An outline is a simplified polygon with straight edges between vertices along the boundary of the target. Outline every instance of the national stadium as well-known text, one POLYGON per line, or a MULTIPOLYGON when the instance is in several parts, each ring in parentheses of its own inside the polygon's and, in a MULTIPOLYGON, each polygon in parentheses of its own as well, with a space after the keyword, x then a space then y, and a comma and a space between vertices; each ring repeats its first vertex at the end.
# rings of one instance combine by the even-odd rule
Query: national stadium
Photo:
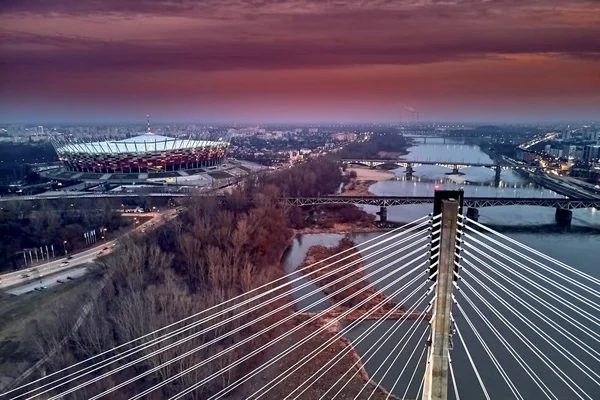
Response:
POLYGON ((225 141, 215 141, 175 138, 153 134, 149 128, 147 133, 120 140, 92 141, 85 142, 71 139, 64 135, 52 137, 52 143, 60 160, 67 170, 75 172, 102 173, 129 173, 162 172, 192 169, 208 166, 214 166, 222 162, 225 156, 229 143, 225 141))

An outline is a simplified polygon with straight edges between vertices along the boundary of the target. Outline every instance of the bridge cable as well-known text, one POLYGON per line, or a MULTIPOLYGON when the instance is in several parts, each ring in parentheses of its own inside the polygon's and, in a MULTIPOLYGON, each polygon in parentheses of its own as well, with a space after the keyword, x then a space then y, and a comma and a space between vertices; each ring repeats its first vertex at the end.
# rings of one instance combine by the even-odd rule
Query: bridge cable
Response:
MULTIPOLYGON (((415 368, 408 383, 405 391, 403 395, 402 400, 404 400, 406 397, 418 370, 421 364, 421 361, 426 354, 427 350, 427 346, 423 346, 423 349, 419 358, 416 363, 415 368)), ((400 375, 399 375, 394 383, 392 387, 388 392, 387 397, 386 395, 386 400, 390 397, 396 385, 399 381, 400 377, 400 375)))
MULTIPOLYGON (((449 371, 451 379, 453 386, 455 396, 455 400, 460 400, 460 398, 454 372, 452 360, 450 354, 450 350, 448 353, 449 371)), ((404 400, 404 396, 403 399, 401 400, 404 400)))
MULTIPOLYGON (((211 360, 205 360, 199 365, 197 364, 184 371, 182 371, 175 376, 171 377, 152 388, 132 398, 133 399, 140 398, 151 391, 159 388, 195 369, 199 368, 203 364, 211 360)), ((293 319, 294 317, 299 315, 313 307, 316 303, 314 303, 306 307, 279 321, 278 325, 293 319)), ((329 299, 356 284, 357 281, 354 281, 342 288, 326 296, 317 302, 317 303, 329 299)), ((363 279, 365 279, 388 268, 393 262, 388 264, 384 267, 365 276, 363 279)), ((267 329, 264 329, 243 341, 250 340, 256 337, 260 337, 261 334, 268 330, 272 329, 272 326, 267 329)), ((238 344, 244 344, 240 342, 234 346, 223 351, 220 353, 227 352, 238 347, 238 344)), ((343 277, 321 288, 323 289, 345 278, 343 277)), ((318 315, 306 322, 306 324, 317 319, 318 315)), ((321 311, 319 315, 323 315, 331 309, 326 309, 325 311, 321 311)), ((390 256, 394 256, 393 252, 390 256)), ((393 272, 404 268, 400 268, 393 272)), ((194 352, 198 350, 194 348, 194 352)), ((288 308, 286 306, 281 308, 288 308)), ((329 308, 336 308, 334 306, 329 308)), ((212 356, 217 357, 218 355, 212 356)))
MULTIPOLYGON (((378 367, 367 382, 365 382, 360 391, 355 395, 354 399, 358 399, 361 393, 366 389, 370 382, 374 380, 375 376, 396 350, 404 339, 404 338, 413 327, 414 325, 414 329, 394 358, 392 362, 383 375, 379 380, 383 381, 392 367, 404 350, 419 328, 419 324, 430 310, 433 307, 430 305, 427 309, 422 312, 419 319, 415 320, 413 324, 405 334, 399 339, 394 347, 387 355, 384 360, 380 363, 378 367)), ((402 376, 408 366, 414 355, 418 346, 415 346, 407 361, 400 372, 399 376, 402 376)), ((397 331, 393 331, 389 336, 374 352, 371 357, 374 357, 388 340, 392 339, 394 334, 397 331)), ((417 344, 422 342, 428 330, 424 329, 420 337, 417 340, 417 344)), ((378 387, 378 385, 374 382, 373 389, 367 399, 370 399, 375 393, 378 387)), ((354 374, 350 379, 348 383, 359 373, 356 370, 354 374)), ((370 358, 363 363, 364 366, 370 359, 370 358)))
POLYGON ((523 397, 518 390, 504 369, 491 350, 487 345, 479 332, 460 304, 456 301, 457 308, 473 332, 475 336, 496 368, 502 378, 514 396, 519 399, 523 399, 523 397))
MULTIPOLYGON (((379 381, 383 382, 383 381, 410 341, 418 329, 418 325, 422 320, 415 320, 414 323, 415 328, 410 336, 409 336, 404 345, 399 351, 394 358, 379 381)), ((413 349, 401 371, 398 375, 398 379, 402 376, 404 372, 408 367, 418 347, 418 343, 424 344, 423 340, 429 329, 424 329, 422 335, 417 340, 417 345, 415 345, 413 349)), ((373 379, 381 367, 386 363, 388 359, 400 344, 404 337, 404 335, 389 353, 377 369, 371 376, 371 381, 373 379)), ((367 399, 370 399, 375 393, 379 386, 375 383, 373 389, 367 399)), ((356 400, 360 394, 368 386, 369 380, 363 386, 360 392, 355 397, 356 400)), ((430 308, 425 310, 422 314, 423 315, 430 310, 430 308)), ((419 367, 417 363, 415 370, 419 367)), ((410 384, 406 389, 407 391, 410 384)))
MULTIPOLYGON (((239 307, 249 303, 281 288, 344 260, 357 255, 355 253, 294 279, 289 282, 267 291, 191 324, 178 329, 170 333, 128 350, 122 354, 117 354, 107 359, 65 376, 16 397, 18 398, 52 385, 61 380, 85 371, 89 371, 66 382, 62 382, 58 386, 68 383, 82 376, 157 344, 161 341, 171 338, 187 330, 191 329, 239 307), (101 363, 100 367, 92 369, 101 363)), ((55 375, 72 367, 98 357, 119 348, 152 335, 160 331, 176 325, 180 323, 231 301, 242 297, 262 287, 268 286, 269 283, 219 304, 211 307, 198 313, 138 338, 130 341, 66 368, 51 374, 47 376, 55 375)), ((314 281, 309 281, 293 289, 267 301, 226 320, 221 322, 219 326, 233 319, 249 313, 265 305, 285 297, 290 294, 314 283, 314 281)), ((287 275, 287 277, 344 253, 356 249, 354 247, 338 253, 318 262, 297 270, 287 275)), ((416 234, 360 258, 365 259, 378 254, 407 240, 414 238, 416 234)), ((318 277, 316 281, 322 279, 361 261, 357 260, 318 277)), ((422 227, 428 223, 422 223, 387 239, 383 239, 382 243, 406 234, 412 230, 422 227)), ((40 381, 42 378, 5 393, 10 393, 40 381)), ((366 247, 363 251, 370 249, 380 244, 380 243, 366 247)), ((385 234, 362 243, 363 244, 381 237, 385 234)), ((283 278, 279 278, 271 282, 275 282, 283 278)), ((317 293, 318 289, 311 293, 317 293)))
MULTIPOLYGON (((458 336, 461 342, 466 353, 472 368, 475 373, 480 386, 487 400, 490 400, 490 398, 485 385, 482 380, 478 370, 472 358, 465 341, 464 340, 457 323, 454 322, 455 329, 458 336)), ((423 377, 425 379, 425 373, 423 377)))
MULTIPOLYGON (((554 321, 551 324, 552 319, 550 318, 538 309, 528 303, 507 288, 502 284, 480 269, 474 264, 467 260, 464 260, 465 265, 467 265, 472 269, 485 277, 489 281, 500 289, 514 300, 531 312, 542 316, 541 320, 559 333, 567 337, 570 341, 597 361, 600 362, 600 353, 578 338, 563 327, 554 321)), ((478 261, 491 270, 494 270, 489 265, 478 258, 474 257, 478 261)), ((504 279, 516 286, 519 284, 508 277, 504 277, 504 279)), ((559 312, 554 312, 558 315, 565 319, 559 312)), ((465 275, 472 275, 468 270, 465 275)), ((551 308, 547 305, 543 304, 546 308, 551 308)), ((594 339, 598 342, 600 342, 600 340, 594 339)))
MULTIPOLYGON (((511 305, 499 296, 488 286, 468 271, 464 272, 467 274, 494 298, 503 305, 517 317, 522 322, 534 332, 554 348, 558 352, 574 365, 597 385, 600 386, 600 382, 591 377, 576 361, 582 362, 578 358, 573 356, 572 354, 549 335, 540 329, 537 325, 532 323, 529 318, 526 317, 511 305)), ((589 370, 591 374, 595 375, 599 380, 600 376, 583 363, 582 363, 585 369, 589 370)), ((472 290, 474 290, 472 286, 467 283, 465 285, 472 290)))
MULTIPOLYGON (((548 267, 540 262, 512 248, 507 245, 496 240, 478 231, 467 225, 466 228, 489 241, 510 252, 528 261, 533 264, 538 266, 544 270, 556 276, 561 278, 582 290, 591 294, 596 297, 600 298, 600 291, 595 290, 584 284, 553 269, 548 267)), ((507 256, 507 258, 511 258, 507 256)))
MULTIPOLYGON (((539 279, 569 295, 597 311, 600 311, 600 307, 590 299, 584 297, 580 294, 550 279, 539 272, 532 269, 499 251, 471 236, 467 239, 478 244, 509 261, 514 264, 522 270, 524 270, 530 273, 539 279)), ((465 244, 469 245, 468 241, 464 241, 465 244)), ((472 249, 477 247, 470 245, 472 249)))
MULTIPOLYGON (((295 398, 299 397, 333 367, 337 361, 349 353, 372 332, 378 327, 403 305, 404 303, 425 286, 426 282, 424 282, 403 298, 402 302, 398 303, 382 317, 378 318, 376 322, 371 325, 354 340, 351 346, 347 346, 330 359, 307 379, 304 380, 309 383, 295 398), (315 378, 319 371, 323 370, 329 364, 328 368, 315 378)), ((258 399, 276 386, 263 391, 267 387, 276 380, 282 381, 286 379, 312 359, 326 349, 329 344, 333 344, 338 338, 358 325, 358 324, 351 323, 345 327, 339 332, 320 346, 291 367, 258 390, 263 392, 257 397, 255 392, 253 398, 258 399), (281 378, 284 373, 288 376, 281 378), (289 371, 295 367, 294 371, 289 371), (296 367, 297 363, 301 365, 296 367)), ((426 293, 410 307, 396 323, 402 324, 412 313, 421 302, 426 298, 426 293)), ((377 309, 395 297, 397 293, 393 293, 391 296, 387 296, 377 307, 377 309)), ((295 392, 302 387, 302 385, 295 389, 286 396, 284 400, 288 398, 295 392)), ((373 310, 367 313, 372 314, 373 310)))
MULTIPOLYGON (((229 336, 232 332, 229 333, 205 343, 200 346, 143 373, 127 381, 121 383, 90 399, 90 400, 102 397, 104 395, 112 392, 140 378, 158 370, 165 366, 170 364, 223 339, 223 336, 229 336)), ((64 391, 61 395, 67 394, 102 379, 139 362, 138 360, 126 364, 108 372, 74 388, 64 391)), ((143 356, 141 360, 147 359, 157 354, 203 334, 207 330, 204 330, 189 336, 147 355, 143 356)), ((284 309, 310 295, 308 294, 285 305, 263 316, 237 328, 233 332, 239 331, 253 324, 258 320, 261 320, 284 309)), ((423 246, 400 258, 403 259, 411 256, 417 252, 422 250, 427 246, 423 246)), ((345 288, 335 292, 316 302, 318 303, 325 300, 341 291, 347 289, 345 288)), ((368 276, 387 268, 395 262, 395 260, 379 270, 371 272, 368 276)), ((341 277, 322 288, 330 286, 344 279, 346 277, 341 277)), ((292 318, 294 314, 278 322, 275 326, 283 323, 292 318)), ((388 258, 405 249, 405 248, 392 253, 383 258, 388 258)), ((413 246, 427 238, 424 238, 413 243, 407 247, 413 246)), ((302 311, 312 308, 314 304, 305 307, 302 311)), ((273 326, 264 329, 260 333, 273 328, 273 326)), ((233 346, 234 348, 244 343, 240 342, 233 346)), ((375 263, 365 265, 363 269, 375 263)), ((322 289, 314 289, 315 293, 322 289)), ((166 381, 177 379, 172 377, 166 381)), ((353 281, 348 287, 355 284, 353 281)), ((361 268, 354 272, 360 272, 361 268)), ((209 330, 214 329, 213 325, 209 330)), ((234 349, 230 348, 227 351, 234 349)), ((57 398, 61 396, 54 396, 57 398)))
POLYGON ((572 267, 567 264, 548 256, 543 253, 536 250, 518 241, 496 231, 476 221, 465 216, 464 219, 473 224, 501 238, 526 250, 536 255, 545 259, 550 262, 579 276, 585 279, 598 285, 600 285, 600 279, 596 278, 577 269, 572 267))
MULTIPOLYGON (((363 367, 380 351, 384 344, 388 342, 393 336, 395 332, 399 329, 400 325, 398 323, 395 327, 393 331, 388 330, 368 349, 368 353, 366 352, 343 374, 340 377, 336 383, 330 387, 331 389, 349 373, 354 369, 355 371, 345 383, 330 399, 335 399, 360 372, 363 367), (355 368, 369 352, 370 354, 368 358, 362 362, 362 366, 358 368, 355 368), (379 345, 375 351, 371 352, 372 350, 378 343, 379 345)), ((415 322, 404 334, 398 341, 395 347, 389 352, 388 358, 404 340, 408 334, 409 336, 400 351, 401 353, 403 351, 419 328, 418 323, 423 320, 428 310, 421 312, 421 313, 415 322)), ((363 391, 373 380, 374 383, 374 377, 382 366, 387 361, 387 357, 379 366, 377 370, 371 375, 361 388, 359 392, 354 396, 354 399, 358 398, 363 391)), ((425 336, 426 330, 424 330, 420 340, 425 336)), ((322 399, 325 397, 326 393, 319 398, 322 399)), ((375 383, 375 391, 378 385, 375 383)))
POLYGON ((505 339, 503 335, 496 329, 488 319, 477 307, 473 307, 475 311, 490 330, 516 361, 543 393, 550 399, 550 397, 546 391, 550 392, 555 400, 558 400, 554 394, 547 387, 543 381, 528 364, 523 359, 519 353, 512 346, 509 341, 505 339))
MULTIPOLYGON (((516 270, 510 268, 504 263, 500 261, 496 258, 487 254, 481 250, 467 242, 463 243, 471 250, 473 250, 503 268, 503 271, 509 272, 521 280, 529 284, 554 300, 567 307, 577 314, 584 318, 593 324, 600 326, 600 322, 598 322, 598 318, 594 316, 567 300, 555 294, 551 291, 516 270)), ((470 255, 475 258, 475 256, 469 251, 470 255)), ((599 335, 595 332, 592 332, 593 335, 599 335)), ((585 329, 589 329, 586 326, 585 329)))
MULTIPOLYGON (((212 396, 209 400, 221 397, 237 387, 279 360, 326 329, 334 323, 340 320, 385 291, 386 290, 411 274, 421 269, 423 265, 419 265, 414 269, 394 280, 359 303, 343 313, 287 349, 255 370, 241 378, 212 396)), ((266 346, 262 346, 226 368, 220 370, 208 377, 186 389, 170 399, 171 400, 179 399, 224 372, 232 368, 261 351, 266 346)), ((350 298, 354 297, 369 288, 388 278, 394 271, 374 282, 350 296, 350 298)), ((308 323, 304 323, 285 333, 280 339, 288 336, 307 324, 308 323)), ((332 306, 334 308, 346 302, 349 299, 345 299, 332 306)), ((319 313, 309 321, 316 319, 326 313, 319 313)), ((404 286, 403 288, 408 287, 410 283, 404 286)))
MULTIPOLYGON (((563 376, 557 372, 559 368, 551 359, 534 344, 519 330, 509 321, 492 305, 478 292, 467 282, 462 282, 466 287, 470 289, 473 294, 491 310, 494 315, 504 323, 521 341, 553 372, 581 399, 584 399, 573 387, 571 384, 575 386, 587 397, 591 400, 594 400, 588 395, 567 375, 563 376), (568 382, 563 378, 565 378, 570 382, 568 382)), ((474 309, 477 308, 464 291, 460 291, 465 299, 474 309)))

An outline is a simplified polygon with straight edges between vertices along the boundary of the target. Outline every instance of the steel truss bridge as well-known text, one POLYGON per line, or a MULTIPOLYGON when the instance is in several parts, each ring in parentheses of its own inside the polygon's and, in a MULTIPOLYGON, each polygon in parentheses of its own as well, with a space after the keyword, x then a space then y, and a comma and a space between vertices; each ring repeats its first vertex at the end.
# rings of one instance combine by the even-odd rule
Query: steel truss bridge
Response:
MULTIPOLYGON (((288 197, 281 200, 288 204, 298 206, 333 204, 347 204, 370 205, 383 207, 416 204, 430 204, 434 203, 434 198, 427 196, 418 197, 412 196, 325 196, 321 197, 288 197)), ((521 198, 499 197, 466 197, 463 204, 467 207, 480 208, 485 207, 519 205, 524 206, 537 206, 567 209, 594 208, 600 208, 600 199, 550 198, 521 198)), ((105 194, 87 193, 78 195, 34 196, 17 196, 1 198, 0 202, 23 201, 67 200, 90 199, 121 199, 147 197, 152 198, 169 198, 190 197, 194 194, 184 193, 111 193, 105 194)), ((224 195, 215 197, 225 199, 224 195)))
MULTIPOLYGON (((294 197, 286 198, 287 203, 291 205, 300 206, 331 204, 348 204, 371 205, 383 207, 403 205, 420 204, 430 204, 434 202, 434 197, 414 197, 392 196, 328 196, 326 197, 294 197)), ((463 205, 467 207, 478 208, 484 207, 518 205, 525 206, 538 206, 568 209, 572 209, 600 207, 600 200, 544 198, 517 198, 473 197, 471 198, 465 197, 463 205)))

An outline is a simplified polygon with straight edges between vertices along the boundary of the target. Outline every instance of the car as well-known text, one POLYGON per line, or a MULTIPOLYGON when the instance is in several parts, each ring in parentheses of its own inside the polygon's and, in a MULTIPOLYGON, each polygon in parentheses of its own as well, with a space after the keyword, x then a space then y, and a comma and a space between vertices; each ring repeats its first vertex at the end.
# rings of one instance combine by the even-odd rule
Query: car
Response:
POLYGON ((63 266, 68 265, 68 262, 64 261, 66 262, 63 262, 59 265, 63 266))
POLYGON ((96 254, 98 255, 102 255, 104 251, 102 249, 101 251, 96 254))
POLYGON ((103 250, 108 250, 108 247, 104 247, 103 250))
POLYGON ((73 256, 68 256, 67 259, 69 260, 73 258, 73 256))
POLYGON ((57 279, 57 283, 64 283, 65 281, 61 279, 57 279))
POLYGON ((23 278, 27 278, 31 276, 28 274, 23 274, 19 277, 23 278))
POLYGON ((67 280, 74 280, 76 279, 70 276, 67 276, 67 280))

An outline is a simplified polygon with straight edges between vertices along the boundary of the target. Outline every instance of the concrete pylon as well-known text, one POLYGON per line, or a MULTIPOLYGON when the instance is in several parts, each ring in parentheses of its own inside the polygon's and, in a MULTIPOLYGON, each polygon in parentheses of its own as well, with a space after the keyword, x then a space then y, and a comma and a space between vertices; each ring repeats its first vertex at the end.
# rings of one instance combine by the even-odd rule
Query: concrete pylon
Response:
POLYGON ((449 200, 442 200, 442 206, 440 248, 437 276, 436 296, 433 308, 433 318, 428 353, 428 362, 425 373, 422 400, 448 400, 449 357, 452 295, 455 266, 455 249, 456 245, 459 205, 457 201, 449 200))

